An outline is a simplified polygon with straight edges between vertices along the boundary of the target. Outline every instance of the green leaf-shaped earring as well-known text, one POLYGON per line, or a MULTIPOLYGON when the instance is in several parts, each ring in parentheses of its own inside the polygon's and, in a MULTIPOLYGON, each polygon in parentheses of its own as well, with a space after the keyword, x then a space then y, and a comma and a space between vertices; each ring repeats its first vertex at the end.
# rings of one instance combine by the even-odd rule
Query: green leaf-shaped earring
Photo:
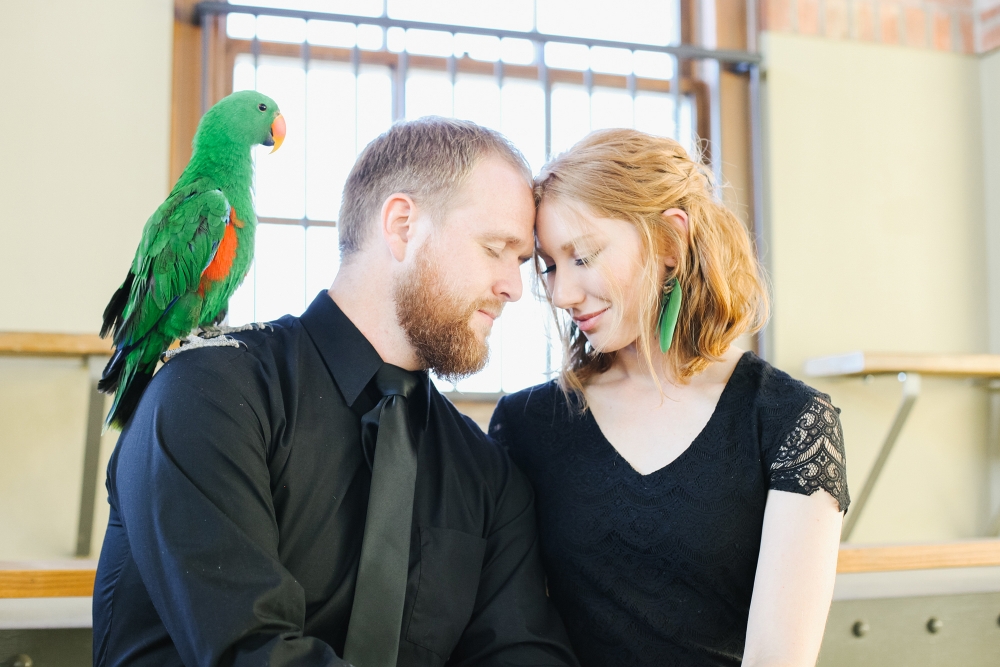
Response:
POLYGON ((666 353, 670 348, 677 323, 682 300, 682 296, 679 282, 676 277, 670 281, 671 288, 669 292, 663 296, 661 303, 661 312, 659 320, 659 345, 661 352, 666 353))

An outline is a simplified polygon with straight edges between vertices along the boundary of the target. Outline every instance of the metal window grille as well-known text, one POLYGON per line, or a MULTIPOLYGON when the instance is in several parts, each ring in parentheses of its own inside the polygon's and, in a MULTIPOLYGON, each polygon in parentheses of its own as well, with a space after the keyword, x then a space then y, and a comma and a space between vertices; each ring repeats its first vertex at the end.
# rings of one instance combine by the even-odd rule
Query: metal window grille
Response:
MULTIPOLYGON (((757 138, 757 55, 747 52, 721 51, 680 44, 680 0, 627 0, 613 22, 581 12, 554 14, 579 5, 562 0, 515 0, 509 3, 355 0, 350 14, 290 8, 296 4, 346 4, 263 0, 251 4, 203 3, 197 7, 202 29, 202 110, 233 90, 258 89, 278 100, 290 130, 281 151, 256 162, 256 206, 260 222, 254 266, 229 305, 230 324, 272 319, 287 313, 299 314, 316 293, 330 286, 339 264, 336 223, 343 183, 360 149, 397 120, 432 114, 465 118, 502 131, 524 152, 534 170, 592 130, 607 127, 630 127, 675 138, 692 150, 706 148, 718 183, 722 178, 719 70, 726 65, 750 75, 752 137, 757 138), (620 34, 637 35, 642 41, 618 41, 620 34), (567 24, 569 34, 555 34, 556 25, 567 24)), ((525 297, 507 306, 490 339, 491 359, 485 371, 443 389, 490 397, 545 381, 558 366, 561 353, 547 304, 527 287, 534 284, 530 263, 524 267, 525 297)), ((758 141, 752 141, 754 192, 759 192, 758 141)), ((753 217, 760 241, 760 207, 755 198, 753 217)), ((748 20, 752 22, 753 1, 748 3, 748 20)))

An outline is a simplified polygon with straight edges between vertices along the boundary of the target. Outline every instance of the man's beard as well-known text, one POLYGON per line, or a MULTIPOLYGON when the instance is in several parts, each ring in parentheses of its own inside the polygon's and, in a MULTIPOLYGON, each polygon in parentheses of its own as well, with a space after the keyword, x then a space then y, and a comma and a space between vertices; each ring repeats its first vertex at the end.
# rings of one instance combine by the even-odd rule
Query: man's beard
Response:
POLYGON ((499 299, 481 299, 471 304, 466 304, 451 292, 429 260, 428 251, 424 250, 416 260, 415 269, 395 281, 393 292, 399 323, 423 366, 434 371, 438 376, 453 382, 482 370, 489 359, 489 348, 485 340, 481 340, 471 325, 471 318, 477 310, 483 310, 498 317, 504 302, 499 299))

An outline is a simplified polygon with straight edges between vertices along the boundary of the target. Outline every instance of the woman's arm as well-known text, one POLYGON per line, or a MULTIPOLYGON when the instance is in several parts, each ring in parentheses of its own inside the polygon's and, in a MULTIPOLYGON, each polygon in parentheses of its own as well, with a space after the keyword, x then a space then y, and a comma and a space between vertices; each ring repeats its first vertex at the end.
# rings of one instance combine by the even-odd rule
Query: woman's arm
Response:
POLYGON ((835 499, 823 490, 809 495, 772 490, 768 494, 764 517, 761 545, 750 610, 745 650, 742 665, 746 667, 813 667, 817 660, 833 592, 843 516, 835 499))

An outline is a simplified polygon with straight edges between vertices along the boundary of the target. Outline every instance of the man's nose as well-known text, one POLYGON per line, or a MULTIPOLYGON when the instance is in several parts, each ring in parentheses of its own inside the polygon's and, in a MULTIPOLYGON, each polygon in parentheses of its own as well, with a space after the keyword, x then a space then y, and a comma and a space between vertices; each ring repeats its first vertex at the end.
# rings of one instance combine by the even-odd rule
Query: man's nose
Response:
POLYGON ((498 281, 495 283, 494 290, 495 295, 507 301, 516 302, 522 297, 523 287, 520 265, 515 265, 512 267, 508 267, 498 281))

